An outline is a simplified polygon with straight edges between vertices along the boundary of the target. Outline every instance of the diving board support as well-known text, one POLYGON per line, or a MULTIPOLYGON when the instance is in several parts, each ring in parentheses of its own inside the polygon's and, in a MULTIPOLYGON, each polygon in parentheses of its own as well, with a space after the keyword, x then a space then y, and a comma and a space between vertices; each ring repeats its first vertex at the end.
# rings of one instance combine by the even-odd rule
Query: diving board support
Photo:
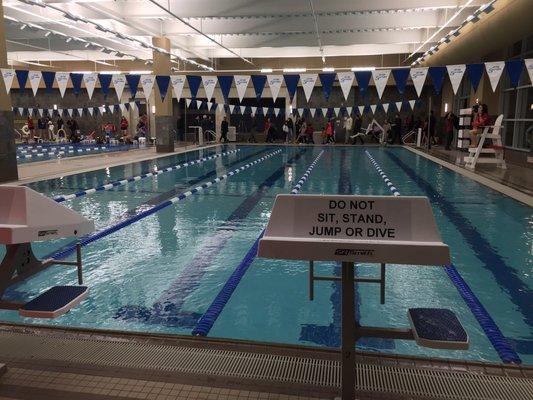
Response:
POLYGON ((428 199, 424 197, 320 195, 301 195, 296 198, 289 195, 277 195, 265 233, 259 243, 258 256, 276 259, 304 260, 309 262, 309 298, 314 299, 314 281, 341 281, 341 301, 342 305, 341 328, 341 352, 342 400, 351 400, 355 399, 355 352, 357 339, 368 337, 409 340, 416 340, 419 345, 436 348, 459 349, 468 348, 468 336, 453 311, 438 309, 408 309, 408 317, 411 323, 411 329, 363 326, 357 322, 355 312, 355 284, 363 282, 380 283, 380 301, 384 303, 386 266, 393 267, 398 264, 405 264, 411 267, 448 265, 450 261, 449 247, 442 242, 428 199), (314 272, 315 261, 341 262, 341 276, 316 276, 314 272), (355 277, 355 262, 380 264, 381 277, 377 278, 355 277))

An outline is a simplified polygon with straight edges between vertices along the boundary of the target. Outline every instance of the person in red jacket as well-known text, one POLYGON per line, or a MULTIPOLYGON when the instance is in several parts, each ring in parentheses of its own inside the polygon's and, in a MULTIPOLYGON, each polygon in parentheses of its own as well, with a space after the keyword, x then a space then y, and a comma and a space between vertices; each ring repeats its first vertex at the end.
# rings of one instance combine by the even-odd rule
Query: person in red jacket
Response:
POLYGON ((123 116, 122 115, 120 122, 120 127, 122 135, 123 136, 124 136, 128 133, 125 131, 127 131, 129 124, 127 119, 123 116))
POLYGON ((31 136, 29 137, 34 137, 34 125, 33 118, 30 116, 28 116, 27 121, 27 126, 31 136))
POLYGON ((490 117, 488 113, 488 106, 485 104, 479 104, 478 112, 475 117, 472 126, 472 130, 470 131, 471 135, 471 143, 470 147, 477 147, 478 143, 477 137, 485 126, 490 126, 490 117))

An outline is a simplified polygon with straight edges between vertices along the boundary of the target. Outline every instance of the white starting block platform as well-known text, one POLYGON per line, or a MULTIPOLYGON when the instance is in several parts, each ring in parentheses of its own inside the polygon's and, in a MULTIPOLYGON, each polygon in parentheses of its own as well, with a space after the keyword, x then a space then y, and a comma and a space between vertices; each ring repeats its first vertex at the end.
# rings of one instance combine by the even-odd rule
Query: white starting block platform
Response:
MULTIPOLYGON (((77 249, 77 261, 73 262, 57 260, 37 260, 32 251, 31 242, 42 241, 74 236, 82 236, 94 230, 94 223, 86 218, 46 197, 24 186, 6 186, 0 186, 0 243, 6 245, 6 254, 0 265, 0 299, 9 285, 31 276, 53 264, 77 266, 78 270, 78 283, 82 285, 81 245, 77 249)), ((84 299, 88 294, 88 288, 84 286, 56 286, 44 292, 36 298, 25 304, 20 303, 0 301, 0 308, 19 310, 20 315, 27 317, 42 318, 54 318, 68 311, 84 299)))
POLYGON ((440 266, 450 264, 450 254, 448 246, 442 242, 428 199, 423 197, 361 196, 325 195, 277 195, 263 238, 259 241, 258 256, 276 259, 304 260, 309 262, 310 274, 310 299, 313 299, 313 281, 342 281, 342 400, 351 400, 355 399, 355 345, 357 340, 363 337, 374 337, 394 339, 414 340, 421 346, 445 349, 468 349, 468 336, 458 319, 452 311, 444 309, 424 308, 409 309, 407 314, 412 329, 404 329, 362 326, 355 320, 355 296, 354 283, 379 283, 381 287, 381 303, 385 303, 385 274, 386 262, 391 268, 396 264, 406 264, 414 268, 430 265, 440 266), (313 269, 314 261, 336 261, 342 263, 342 277, 314 276, 313 269), (381 274, 380 278, 356 277, 354 271, 354 262, 381 263, 381 274))

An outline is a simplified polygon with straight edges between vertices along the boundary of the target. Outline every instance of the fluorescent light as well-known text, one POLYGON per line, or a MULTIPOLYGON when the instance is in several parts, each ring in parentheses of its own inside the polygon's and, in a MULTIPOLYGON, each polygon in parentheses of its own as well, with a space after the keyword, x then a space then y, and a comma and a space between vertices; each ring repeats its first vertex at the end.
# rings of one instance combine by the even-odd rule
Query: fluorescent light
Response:
POLYGON ((264 73, 272 73, 273 71, 273 69, 271 68, 264 68, 259 72, 264 73))
POLYGON ((24 30, 27 26, 27 24, 23 24, 20 28, 20 30, 24 30))
POLYGON ((57 104, 54 104, 53 106, 53 110, 57 110, 58 109, 57 104))
POLYGON ((307 71, 306 68, 285 68, 284 67, 283 72, 290 73, 296 73, 305 72, 307 71))
POLYGON ((445 113, 448 112, 448 107, 449 107, 448 103, 445 103, 444 110, 445 113))
POLYGON ((53 32, 49 31, 47 32, 46 32, 44 36, 47 37, 51 35, 52 33, 53 32))
POLYGON ((129 71, 129 74, 136 75, 145 75, 152 74, 152 71, 150 70, 132 70, 134 71, 129 71))
POLYGON ((494 10, 494 9, 493 5, 494 1, 489 2, 491 3, 487 3, 481 6, 478 10, 480 12, 490 13, 490 12, 494 10))
POLYGON ((325 67, 321 70, 324 72, 334 72, 335 70, 335 68, 331 67, 325 67))
POLYGON ((156 112, 156 106, 154 105, 152 105, 151 110, 152 110, 152 114, 155 114, 156 112))
POLYGON ((68 42, 72 41, 72 38, 70 37, 66 39, 66 43, 70 43, 68 42))
POLYGON ((370 67, 353 67, 352 66, 351 71, 355 72, 358 71, 374 71, 376 68, 372 66, 368 66, 370 67))

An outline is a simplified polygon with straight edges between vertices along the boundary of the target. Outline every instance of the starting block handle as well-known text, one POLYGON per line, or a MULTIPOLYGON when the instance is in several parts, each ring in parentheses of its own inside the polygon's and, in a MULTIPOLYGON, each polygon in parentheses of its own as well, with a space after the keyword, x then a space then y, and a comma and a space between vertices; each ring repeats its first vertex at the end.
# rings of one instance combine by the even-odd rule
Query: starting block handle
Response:
MULTIPOLYGON (((380 283, 380 303, 385 305, 385 277, 386 275, 385 270, 386 264, 381 262, 380 273, 380 278, 362 278, 354 277, 354 283, 360 282, 361 283, 380 283)), ((309 300, 312 301, 314 300, 314 281, 336 281, 340 282, 342 280, 341 277, 333 276, 314 276, 314 261, 310 260, 309 263, 309 300)))

